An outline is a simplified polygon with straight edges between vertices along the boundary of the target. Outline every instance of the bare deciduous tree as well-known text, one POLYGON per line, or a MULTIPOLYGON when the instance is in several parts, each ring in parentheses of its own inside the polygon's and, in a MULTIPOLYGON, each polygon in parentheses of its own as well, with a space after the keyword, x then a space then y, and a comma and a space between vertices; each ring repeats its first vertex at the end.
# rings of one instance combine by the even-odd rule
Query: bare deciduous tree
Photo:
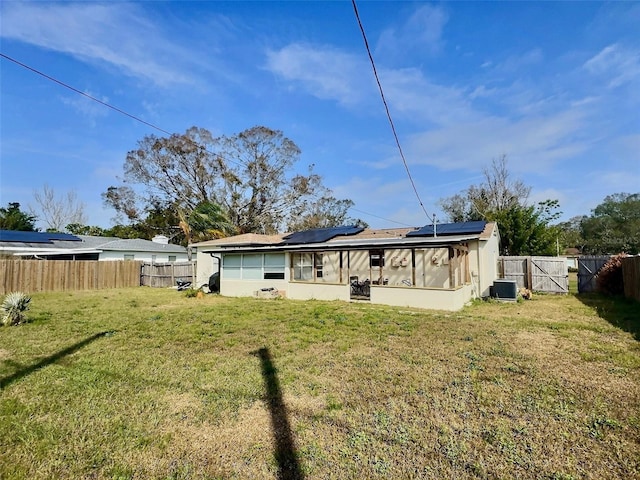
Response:
POLYGON ((490 167, 486 167, 483 171, 484 175, 484 182, 479 185, 472 185, 463 193, 439 200, 440 206, 453 222, 476 220, 489 220, 499 213, 517 206, 526 206, 531 188, 518 179, 513 179, 508 171, 506 155, 502 155, 499 159, 494 159, 490 167))
POLYGON ((30 211, 45 223, 46 230, 63 232, 68 224, 82 224, 86 223, 87 219, 84 209, 84 203, 79 200, 75 191, 68 191, 65 195, 57 196, 53 188, 45 184, 41 191, 34 191, 34 200, 37 205, 37 209, 29 205, 30 211))
MULTIPOLYGON (((129 186, 110 187, 103 195, 105 202, 132 221, 141 218, 142 206, 157 203, 168 206, 186 223, 198 205, 207 204, 219 205, 225 218, 236 227, 238 233, 274 233, 296 223, 303 217, 343 210, 350 205, 334 198, 311 166, 306 174, 297 172, 293 168, 301 153, 297 145, 280 131, 257 125, 232 136, 213 137, 206 129, 193 127, 182 133, 163 138, 148 136, 138 142, 138 148, 128 153, 124 167, 124 180, 129 186), (142 191, 133 191, 134 184, 142 187, 142 191), (322 199, 322 208, 318 208, 318 199, 322 199)), ((338 215, 333 218, 324 218, 320 223, 339 221, 338 215)))

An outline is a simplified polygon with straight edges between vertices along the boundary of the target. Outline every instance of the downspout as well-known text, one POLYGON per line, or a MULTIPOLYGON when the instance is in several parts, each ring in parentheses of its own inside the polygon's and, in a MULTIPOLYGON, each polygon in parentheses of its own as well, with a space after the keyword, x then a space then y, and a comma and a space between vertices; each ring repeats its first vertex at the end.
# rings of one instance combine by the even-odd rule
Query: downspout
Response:
POLYGON ((214 253, 209 253, 210 256, 218 260, 218 281, 220 284, 220 290, 221 288, 221 257, 219 257, 213 254, 214 253))

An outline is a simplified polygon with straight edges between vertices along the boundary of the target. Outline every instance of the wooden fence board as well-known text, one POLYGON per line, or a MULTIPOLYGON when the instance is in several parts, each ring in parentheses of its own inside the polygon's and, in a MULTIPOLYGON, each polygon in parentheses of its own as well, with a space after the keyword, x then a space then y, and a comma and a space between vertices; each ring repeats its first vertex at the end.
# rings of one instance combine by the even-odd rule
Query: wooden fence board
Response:
POLYGON ((622 266, 625 297, 639 301, 640 301, 640 256, 633 257, 627 257, 622 260, 622 266))
POLYGON ((13 291, 21 291, 28 293, 47 291, 61 291, 84 290, 140 286, 140 271, 142 262, 136 261, 81 261, 0 259, 0 294, 6 294, 13 291))
POLYGON ((499 270, 501 278, 515 281, 518 288, 526 288, 535 291, 551 293, 559 293, 564 294, 568 293, 568 270, 565 259, 560 257, 503 256, 499 258, 499 270))
POLYGON ((591 255, 587 256, 580 256, 578 259, 578 292, 581 293, 596 291, 596 276, 601 267, 612 257, 608 255, 591 255))
POLYGON ((554 257, 531 257, 530 264, 530 273, 531 283, 530 290, 536 291, 565 294, 569 292, 568 281, 568 268, 564 258, 554 257))
POLYGON ((176 286, 176 280, 179 279, 187 281, 195 282, 196 269, 195 262, 189 262, 183 263, 172 262, 168 263, 144 263, 142 266, 141 281, 141 285, 153 287, 166 288, 176 286))

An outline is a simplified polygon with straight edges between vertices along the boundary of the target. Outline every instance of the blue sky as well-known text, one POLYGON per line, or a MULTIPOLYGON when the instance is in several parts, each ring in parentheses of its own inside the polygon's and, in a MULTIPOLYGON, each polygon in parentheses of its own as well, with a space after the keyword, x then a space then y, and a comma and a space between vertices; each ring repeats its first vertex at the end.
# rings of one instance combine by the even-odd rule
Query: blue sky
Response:
MULTIPOLYGON (((337 197, 355 200, 352 216, 362 218, 373 227, 431 224, 419 205, 398 152, 350 1, 318 2, 19 2, 8 0, 0 4, 2 53, 167 131, 181 133, 193 125, 227 136, 259 124, 281 130, 303 150, 297 168, 304 173, 311 163, 337 197)), ((357 5, 404 154, 426 211, 440 215, 438 200, 482 181, 482 169, 506 153, 512 174, 532 187, 531 202, 558 198, 564 218, 588 213, 609 194, 640 190, 640 2, 382 2, 360 1, 357 5)), ((126 154, 147 134, 163 134, 58 85, 6 59, 1 58, 0 205, 15 202, 35 206, 32 193, 47 184, 61 195, 73 190, 84 203, 89 225, 110 226, 114 212, 103 207, 100 194, 118 182, 126 154)))

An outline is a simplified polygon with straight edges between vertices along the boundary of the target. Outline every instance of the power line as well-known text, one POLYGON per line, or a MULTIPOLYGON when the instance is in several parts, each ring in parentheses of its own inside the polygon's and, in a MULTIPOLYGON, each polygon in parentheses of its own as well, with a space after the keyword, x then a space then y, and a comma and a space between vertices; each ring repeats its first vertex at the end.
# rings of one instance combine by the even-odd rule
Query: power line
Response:
POLYGON ((414 227, 414 225, 411 225, 383 217, 364 211, 358 209, 350 206, 349 210, 352 210, 373 217, 384 220, 389 222, 408 227, 414 227))
POLYGON ((402 149, 390 112, 377 71, 374 60, 371 53, 365 31, 360 19, 355 0, 352 0, 355 15, 362 34, 366 50, 368 54, 373 71, 379 90, 391 128, 394 137, 402 160, 409 179, 417 199, 427 218, 430 217, 426 210, 417 190, 402 149))
MULTIPOLYGON (((15 59, 5 54, 0 52, 0 56, 24 68, 45 78, 74 92, 113 110, 130 118, 146 125, 152 128, 170 136, 173 134, 161 128, 125 111, 106 102, 100 100, 68 84, 38 70, 15 59)), ((384 220, 402 225, 406 225, 406 224, 382 217, 360 210, 353 208, 349 208, 352 210, 357 211, 363 214, 378 218, 384 220)), ((248 166, 244 162, 232 160, 228 158, 224 160, 237 165, 248 166)), ((215 152, 205 149, 208 153, 215 154, 215 152)))
POLYGON ((21 62, 1 52, 0 56, 14 63, 43 77, 79 94, 94 101, 135 120, 168 135, 171 135, 171 133, 161 128, 123 110, 110 104, 100 100, 65 83, 40 71, 21 62))

